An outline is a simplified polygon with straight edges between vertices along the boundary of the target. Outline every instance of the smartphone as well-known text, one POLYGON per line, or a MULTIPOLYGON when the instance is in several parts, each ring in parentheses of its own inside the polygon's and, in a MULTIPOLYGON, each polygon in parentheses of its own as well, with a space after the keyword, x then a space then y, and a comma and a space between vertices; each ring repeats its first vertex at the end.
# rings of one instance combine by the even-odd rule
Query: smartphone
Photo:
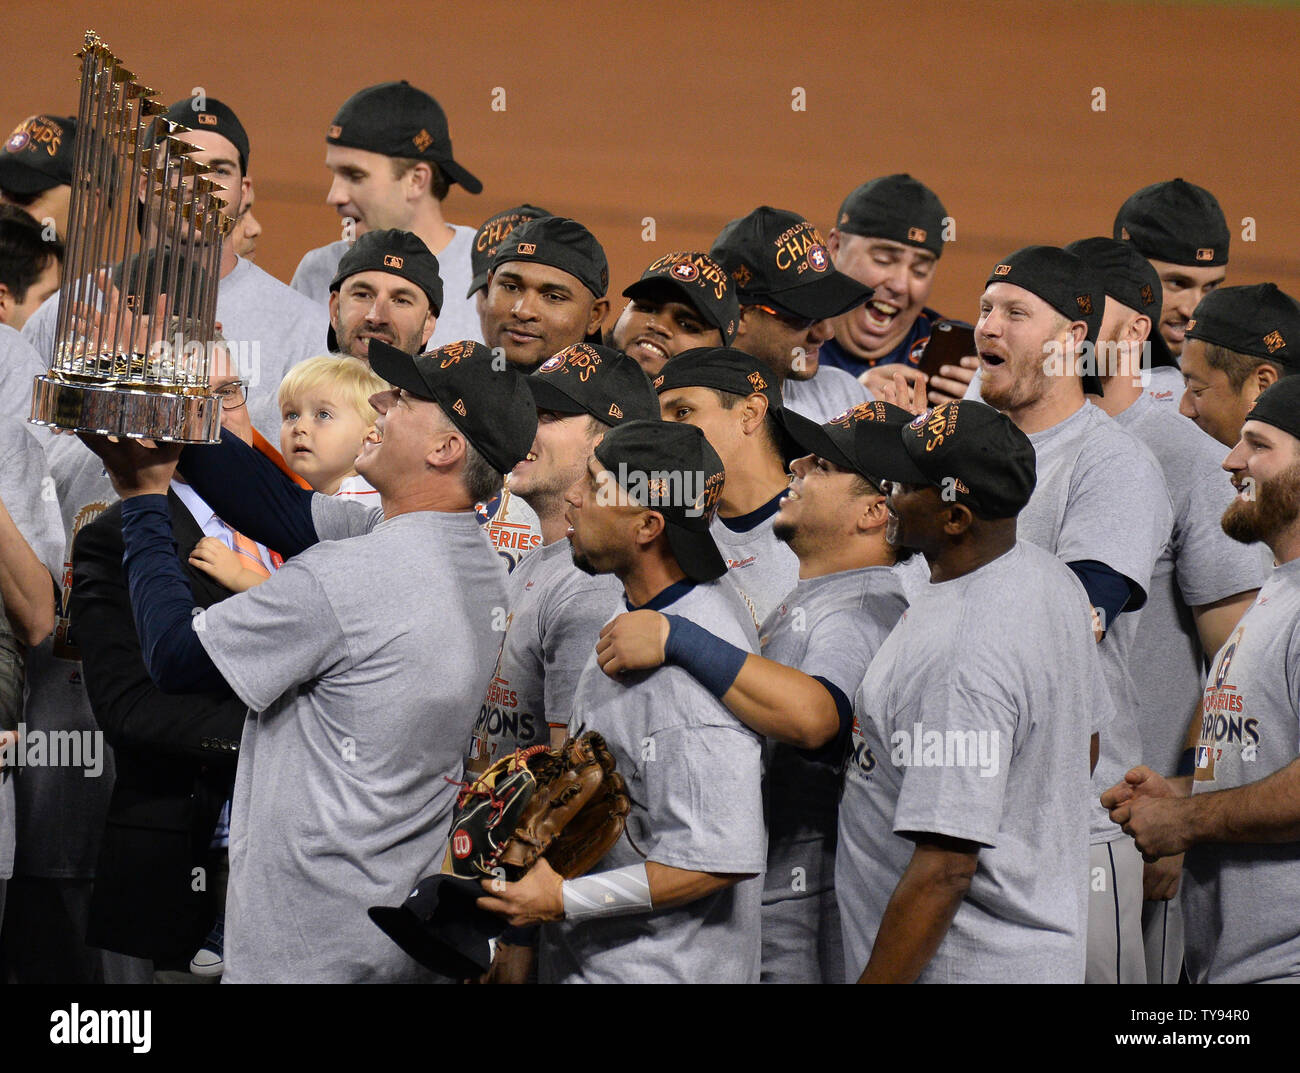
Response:
POLYGON ((961 357, 975 355, 974 330, 969 324, 947 320, 942 320, 935 323, 921 356, 918 368, 929 377, 936 376, 943 365, 959 365, 961 357))

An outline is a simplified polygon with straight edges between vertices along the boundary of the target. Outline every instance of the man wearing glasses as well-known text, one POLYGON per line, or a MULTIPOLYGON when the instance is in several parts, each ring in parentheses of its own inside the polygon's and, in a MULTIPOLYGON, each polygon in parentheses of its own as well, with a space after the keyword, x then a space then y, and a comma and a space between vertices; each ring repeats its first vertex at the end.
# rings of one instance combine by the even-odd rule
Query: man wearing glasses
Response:
POLYGON ((819 348, 834 335, 830 320, 866 303, 873 291, 835 269, 824 238, 808 220, 794 213, 761 206, 746 216, 728 223, 716 238, 709 254, 725 268, 735 285, 741 309, 740 323, 733 346, 761 360, 781 385, 785 406, 821 424, 872 398, 868 391, 849 373, 830 367, 819 367, 819 348))

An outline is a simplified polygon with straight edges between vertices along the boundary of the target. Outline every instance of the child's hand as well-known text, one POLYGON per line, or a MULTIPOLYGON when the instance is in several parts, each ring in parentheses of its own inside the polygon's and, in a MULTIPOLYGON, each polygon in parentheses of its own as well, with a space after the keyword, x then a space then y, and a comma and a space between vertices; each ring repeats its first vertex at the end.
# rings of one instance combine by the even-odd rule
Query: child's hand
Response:
POLYGON ((203 571, 232 592, 242 592, 262 582, 264 578, 243 566, 239 555, 215 537, 204 537, 196 545, 189 557, 190 564, 203 571))

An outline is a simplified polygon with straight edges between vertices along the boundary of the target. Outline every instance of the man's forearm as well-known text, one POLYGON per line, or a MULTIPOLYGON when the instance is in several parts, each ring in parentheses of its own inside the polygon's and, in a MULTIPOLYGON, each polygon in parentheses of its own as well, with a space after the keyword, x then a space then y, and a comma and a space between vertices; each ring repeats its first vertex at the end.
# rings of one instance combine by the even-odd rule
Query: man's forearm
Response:
POLYGON ((1189 838, 1194 842, 1245 843, 1280 843, 1300 841, 1300 758, 1285 767, 1258 781, 1236 788, 1193 795, 1185 804, 1189 838))
POLYGON ((977 852, 944 848, 936 844, 919 843, 885 910, 868 962, 858 983, 911 983, 916 981, 932 959, 946 935, 968 889, 976 868, 977 852))
POLYGON ((55 619, 55 596, 54 579, 21 534, 4 505, 0 501, 0 598, 15 635, 28 646, 37 646, 53 631, 55 619))

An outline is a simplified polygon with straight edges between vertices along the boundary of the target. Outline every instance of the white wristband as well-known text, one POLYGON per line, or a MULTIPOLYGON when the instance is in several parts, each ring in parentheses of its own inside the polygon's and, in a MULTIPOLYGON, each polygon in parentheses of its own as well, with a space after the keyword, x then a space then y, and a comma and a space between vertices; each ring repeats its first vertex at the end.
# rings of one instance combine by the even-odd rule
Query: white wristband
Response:
POLYGON ((653 910, 646 867, 644 862, 622 868, 562 881, 562 893, 566 920, 578 920, 601 916, 613 916, 647 912, 653 910))

